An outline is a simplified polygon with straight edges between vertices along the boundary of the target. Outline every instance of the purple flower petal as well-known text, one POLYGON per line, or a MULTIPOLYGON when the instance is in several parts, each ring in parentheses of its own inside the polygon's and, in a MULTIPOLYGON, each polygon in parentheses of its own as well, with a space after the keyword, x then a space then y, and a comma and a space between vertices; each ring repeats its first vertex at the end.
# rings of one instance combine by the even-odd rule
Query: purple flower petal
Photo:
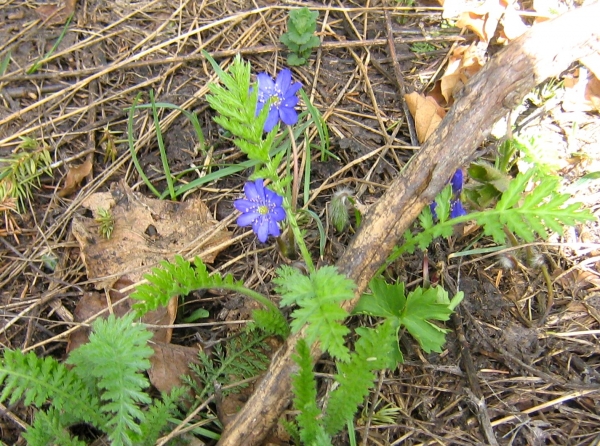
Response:
POLYGON ((454 174, 451 180, 452 189, 453 195, 458 196, 461 192, 463 188, 463 171, 459 168, 454 174))
POLYGON ((266 216, 262 216, 253 223, 253 229, 257 236, 260 242, 265 243, 267 240, 269 233, 269 221, 264 217, 266 216))
POLYGON ((283 107, 293 108, 297 105, 298 101, 298 100, 297 96, 292 96, 288 98, 284 98, 281 102, 279 106, 280 108, 283 107))
POLYGON ((458 218, 458 217, 466 215, 467 213, 459 199, 458 199, 451 202, 451 209, 450 218, 458 218))
POLYGON ((258 199, 261 198, 258 193, 256 186, 256 184, 251 182, 247 182, 244 186, 244 192, 246 196, 248 199, 253 201, 258 199))
POLYGON ((271 214, 272 218, 276 221, 281 221, 285 219, 286 217, 285 211, 281 206, 280 208, 279 206, 272 209, 271 214))
POLYGON ((291 70, 286 68, 281 70, 276 79, 275 83, 276 89, 279 93, 284 94, 289 89, 292 79, 292 75, 291 70))
POLYGON ((282 107, 279 110, 279 115, 281 119, 285 124, 290 125, 295 125, 298 120, 298 115, 296 111, 292 108, 282 107))
POLYGON ((265 189, 265 194, 266 200, 275 205, 276 206, 281 206, 283 202, 283 197, 280 196, 274 192, 268 189, 265 189))
POLYGON ((270 96, 272 96, 275 92, 275 84, 270 76, 266 73, 259 73, 257 76, 259 92, 259 101, 266 102, 270 96), (261 94, 265 96, 261 99, 261 94))
POLYGON ((238 211, 243 212, 248 212, 257 208, 256 202, 244 199, 239 199, 234 201, 234 206, 238 211))
POLYGON ((265 122, 264 126, 264 130, 265 132, 269 132, 275 127, 279 120, 279 110, 275 107, 272 106, 268 114, 268 116, 265 122))
POLYGON ((254 182, 257 194, 257 199, 261 202, 265 202, 267 201, 266 196, 264 185, 264 180, 259 178, 259 179, 254 180, 256 181, 254 182))
POLYGON ((268 225, 268 230, 269 234, 274 236, 276 237, 280 235, 280 229, 276 221, 272 220, 269 220, 268 225))
POLYGON ((296 95, 297 92, 301 89, 302 85, 300 82, 293 82, 285 92, 284 94, 284 98, 289 98, 296 95))
POLYGON ((261 217, 261 214, 257 212, 251 212, 249 213, 244 213, 238 217, 236 222, 239 226, 243 227, 251 225, 258 219, 261 217))

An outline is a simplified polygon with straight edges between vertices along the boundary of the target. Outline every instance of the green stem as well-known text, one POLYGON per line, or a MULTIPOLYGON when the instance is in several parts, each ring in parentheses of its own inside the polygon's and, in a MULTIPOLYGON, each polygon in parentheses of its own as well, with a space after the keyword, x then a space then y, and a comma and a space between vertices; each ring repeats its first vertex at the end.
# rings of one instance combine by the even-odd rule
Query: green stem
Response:
POLYGON ((165 176, 171 200, 176 201, 176 196, 173 184, 173 178, 171 174, 169 165, 168 161, 168 157, 165 148, 162 133, 160 126, 160 122, 155 101, 154 94, 153 90, 150 90, 150 98, 151 106, 159 150, 165 176))
POLYGON ((315 272, 315 268, 312 259, 300 230, 299 226, 297 222, 296 215, 292 210, 292 206, 288 197, 284 195, 283 205, 286 211, 287 215, 287 219, 290 227, 292 231, 306 265, 310 273, 315 272))
POLYGON ((161 195, 158 191, 152 184, 148 178, 145 174, 140 164, 136 153, 134 139, 133 135, 134 131, 133 126, 134 116, 137 103, 141 96, 141 91, 135 98, 132 105, 129 110, 128 124, 127 139, 132 160, 137 171, 140 176, 149 189, 158 197, 161 195))
POLYGON ((265 296, 255 291, 250 289, 243 286, 234 285, 228 284, 220 285, 220 288, 240 293, 245 295, 251 298, 260 303, 269 309, 273 311, 280 312, 279 308, 265 296))

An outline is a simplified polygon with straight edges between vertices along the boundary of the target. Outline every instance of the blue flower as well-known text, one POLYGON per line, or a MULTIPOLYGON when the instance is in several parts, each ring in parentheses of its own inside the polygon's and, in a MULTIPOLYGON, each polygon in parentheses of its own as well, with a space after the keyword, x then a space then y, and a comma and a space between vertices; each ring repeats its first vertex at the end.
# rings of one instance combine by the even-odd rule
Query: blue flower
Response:
POLYGON ((450 218, 453 219, 462 216, 466 215, 467 213, 462 204, 459 198, 455 200, 452 200, 450 204, 450 218))
MULTIPOLYGON (((463 188, 464 183, 463 172, 460 168, 454 174, 450 182, 452 189, 452 198, 450 202, 450 219, 451 219, 466 215, 467 213, 462 204, 460 200, 460 196, 463 188)), ((433 217, 434 221, 438 219, 436 210, 437 204, 435 201, 430 204, 430 210, 433 217)))
POLYGON ((270 132, 280 120, 287 125, 294 125, 298 120, 298 114, 294 108, 298 102, 298 97, 295 95, 302 86, 299 82, 292 82, 292 72, 287 68, 280 71, 275 81, 267 73, 261 73, 257 75, 258 83, 258 99, 256 113, 257 117, 265 105, 270 103, 269 113, 264 125, 264 132, 270 132))
POLYGON ((454 174, 451 180, 452 190, 454 197, 458 197, 462 191, 463 187, 463 171, 459 168, 454 174))
POLYGON ((430 205, 430 210, 434 220, 437 220, 437 214, 436 210, 437 206, 437 202, 435 201, 433 201, 430 205))
POLYGON ((253 182, 247 182, 244 186, 244 191, 247 199, 239 199, 234 201, 235 208, 242 213, 237 220, 237 224, 242 227, 251 225, 259 240, 264 244, 267 240, 269 235, 280 236, 280 229, 277 222, 286 219, 286 213, 282 206, 283 198, 274 192, 264 187, 264 179, 258 179, 253 182))

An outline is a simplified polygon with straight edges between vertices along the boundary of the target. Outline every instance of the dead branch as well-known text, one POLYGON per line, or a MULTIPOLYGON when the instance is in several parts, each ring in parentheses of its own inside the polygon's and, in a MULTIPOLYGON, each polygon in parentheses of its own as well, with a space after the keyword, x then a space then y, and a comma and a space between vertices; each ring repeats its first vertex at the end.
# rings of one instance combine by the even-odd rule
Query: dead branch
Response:
MULTIPOLYGON (((555 20, 537 25, 496 55, 465 87, 462 98, 457 101, 442 123, 384 195, 368 212, 358 233, 337 265, 340 271, 357 282, 357 297, 343 306, 348 310, 352 309, 361 292, 367 287, 369 281, 425 205, 429 204, 450 179, 455 170, 469 161, 476 149, 489 133, 493 124, 520 103, 528 92, 548 77, 560 74, 574 61, 600 51, 600 27, 596 24, 600 13, 600 3, 596 2, 565 14, 555 20)), ((266 375, 248 402, 223 432, 219 446, 258 445, 290 402, 291 391, 290 376, 296 369, 292 356, 296 342, 302 332, 290 337, 275 357, 266 375)))

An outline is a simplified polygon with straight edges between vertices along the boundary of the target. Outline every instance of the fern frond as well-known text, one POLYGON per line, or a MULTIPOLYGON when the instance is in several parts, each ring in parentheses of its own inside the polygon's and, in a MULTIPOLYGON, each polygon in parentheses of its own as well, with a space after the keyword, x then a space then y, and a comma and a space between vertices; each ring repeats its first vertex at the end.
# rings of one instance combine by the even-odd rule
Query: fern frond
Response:
POLYGON ((389 359, 394 354, 393 347, 396 340, 396 331, 392 320, 388 319, 376 328, 357 327, 356 331, 360 336, 355 345, 355 351, 351 355, 350 361, 345 363, 338 362, 338 374, 334 377, 340 385, 331 393, 323 423, 327 434, 334 435, 344 427, 348 420, 352 419, 360 404, 368 394, 370 389, 373 385, 375 377, 373 370, 385 368, 389 363, 389 359))
POLYGON ((313 371, 313 367, 312 358, 309 347, 305 340, 301 338, 296 347, 297 354, 293 358, 300 368, 299 372, 292 378, 293 391, 295 396, 293 403, 295 408, 300 411, 296 418, 300 431, 300 438, 303 444, 324 446, 327 444, 331 444, 331 440, 326 435, 325 431, 318 418, 321 412, 317 405, 317 390, 315 377, 313 371), (322 442, 323 438, 328 439, 327 443, 322 442))
POLYGON ((177 255, 172 262, 162 261, 159 268, 152 268, 151 273, 144 276, 149 283, 140 285, 136 289, 129 297, 140 302, 133 305, 138 317, 161 306, 166 306, 173 296, 186 295, 195 290, 217 288, 225 289, 241 293, 264 305, 271 314, 267 321, 265 312, 257 315, 266 323, 271 323, 271 332, 279 334, 286 333, 290 330, 283 327, 288 324, 276 305, 263 295, 245 287, 241 281, 236 281, 230 273, 223 277, 218 274, 210 275, 205 265, 199 257, 195 258, 193 266, 181 256, 177 255))
POLYGON ((326 266, 313 272, 308 276, 303 275, 296 269, 286 266, 281 266, 277 272, 277 276, 273 281, 277 286, 276 290, 281 294, 281 306, 295 304, 300 307, 292 313, 293 319, 291 326, 293 333, 298 331, 307 323, 306 340, 311 343, 318 339, 323 350, 340 360, 345 361, 349 360, 349 352, 344 343, 344 337, 350 330, 341 323, 349 314, 338 305, 343 301, 353 298, 354 282, 337 272, 336 267, 326 266))
POLYGON ((9 402, 13 404, 24 396, 24 402, 26 406, 33 405, 39 409, 50 399, 56 409, 78 414, 80 420, 88 422, 97 426, 102 426, 104 419, 99 413, 99 400, 92 395, 85 384, 74 371, 70 370, 51 357, 39 358, 32 352, 25 354, 20 351, 5 350, 3 359, 0 364, 0 384, 4 384, 0 398, 0 402, 10 397, 9 402))
POLYGON ((468 216, 482 226, 485 234, 493 237, 496 243, 501 244, 506 240, 505 226, 516 236, 528 242, 534 241, 536 236, 547 239, 549 235, 547 229, 561 234, 564 227, 591 220, 594 218, 590 211, 582 208, 580 203, 574 203, 564 206, 570 197, 566 194, 561 194, 556 191, 559 184, 559 178, 541 174, 534 169, 525 173, 519 174, 509 185, 508 189, 504 192, 495 209, 487 211, 475 213, 468 216), (529 192, 525 192, 530 180, 536 181, 536 186, 529 192))
MULTIPOLYGON (((253 330, 227 340, 224 347, 222 343, 215 345, 211 357, 202 351, 197 355, 201 364, 190 364, 190 368, 203 384, 200 388, 195 381, 184 377, 184 381, 193 388, 198 396, 196 400, 200 402, 208 395, 214 392, 214 383, 216 382, 224 386, 256 376, 267 368, 269 360, 265 353, 270 348, 264 341, 270 335, 253 330)), ((247 386, 247 384, 241 384, 237 387, 223 390, 224 395, 236 390, 247 386)))
POLYGON ((36 413, 34 421, 30 427, 22 435, 29 446, 45 446, 49 445, 74 446, 85 446, 86 443, 72 437, 67 428, 71 423, 66 421, 60 411, 54 408, 50 408, 45 412, 41 410, 36 413))
POLYGON ((289 335, 290 329, 288 322, 279 311, 265 310, 260 309, 252 311, 252 317, 257 327, 266 333, 284 338, 285 339, 289 335))
POLYGON ((151 398, 142 390, 150 386, 147 378, 140 373, 150 368, 149 358, 154 351, 146 344, 153 334, 141 325, 133 325, 134 314, 120 318, 110 315, 106 320, 98 319, 94 322, 89 342, 72 351, 66 363, 75 365, 74 370, 79 377, 93 378, 100 393, 100 398, 104 403, 101 407, 101 412, 107 416, 108 420, 104 427, 114 445, 131 444, 133 438, 141 433, 139 422, 143 422, 145 415, 137 404, 151 404, 151 398))
POLYGON ((217 274, 211 276, 202 260, 197 257, 194 261, 195 268, 191 267, 190 263, 178 254, 172 262, 164 261, 160 262, 160 267, 151 269, 151 273, 144 276, 149 283, 141 285, 129 296, 133 299, 140 301, 133 306, 140 316, 161 306, 166 306, 173 296, 189 294, 192 290, 215 288, 243 288, 243 282, 234 280, 233 276, 229 274, 224 277, 217 274))
POLYGON ((175 387, 169 394, 161 393, 161 399, 156 399, 146 412, 145 419, 140 425, 141 434, 140 439, 135 443, 140 446, 153 446, 158 438, 168 425, 169 421, 178 411, 176 403, 182 399, 187 391, 186 387, 175 387))
POLYGON ((257 117, 256 108, 258 93, 258 88, 251 89, 250 79, 251 65, 245 62, 238 55, 230 67, 228 72, 223 71, 219 66, 208 54, 204 52, 223 85, 211 83, 209 87, 210 93, 205 97, 210 105, 220 115, 215 118, 216 122, 234 136, 234 144, 251 159, 266 162, 270 159, 269 155, 272 145, 274 136, 276 132, 272 132, 265 140, 263 137, 263 130, 269 107, 265 107, 257 117))
POLYGON ((414 236, 408 229, 405 233, 403 245, 396 247, 378 272, 379 274, 392 262, 406 252, 411 253, 418 247, 423 250, 427 248, 434 238, 450 234, 454 225, 474 219, 483 229, 485 234, 491 236, 497 244, 504 244, 506 240, 505 227, 516 236, 528 242, 534 241, 536 236, 546 240, 549 236, 548 230, 561 234, 565 226, 570 226, 595 219, 589 209, 583 209, 581 203, 573 203, 565 205, 571 197, 556 191, 560 182, 558 178, 541 173, 534 168, 527 172, 521 173, 511 181, 494 209, 470 213, 464 216, 438 223, 432 226, 429 215, 431 213, 428 207, 424 208, 419 218, 423 231, 414 236), (525 192, 530 181, 535 181, 536 185, 531 192, 525 192))

